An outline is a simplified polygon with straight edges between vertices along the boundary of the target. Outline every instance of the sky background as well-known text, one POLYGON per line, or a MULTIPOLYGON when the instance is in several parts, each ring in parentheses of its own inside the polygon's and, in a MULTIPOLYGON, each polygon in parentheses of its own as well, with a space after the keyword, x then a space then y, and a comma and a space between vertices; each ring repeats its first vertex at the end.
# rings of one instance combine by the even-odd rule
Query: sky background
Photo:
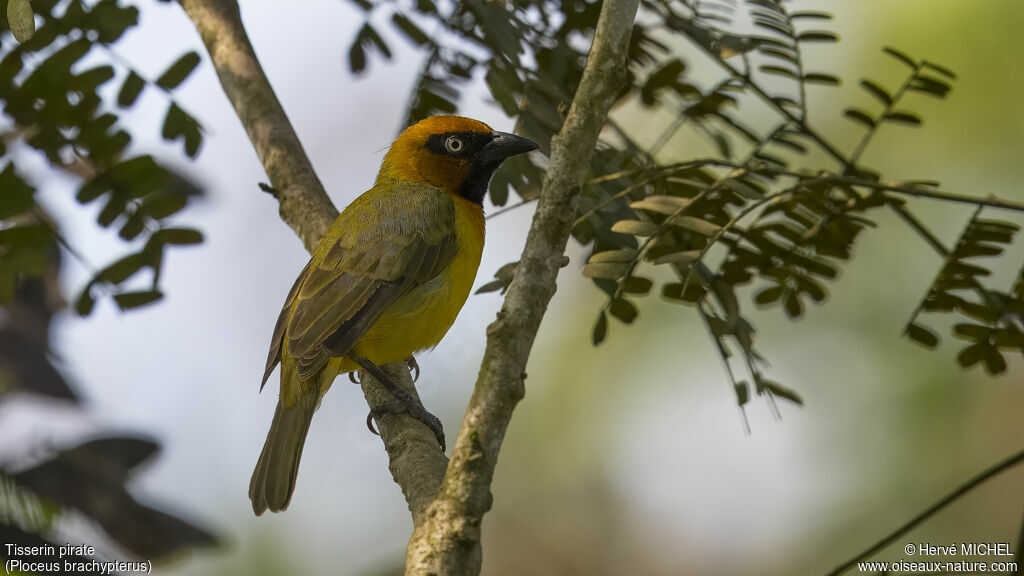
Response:
MULTIPOLYGON (((485 518, 485 574, 782 574, 827 572, 974 474, 1024 446, 1024 363, 1017 357, 1001 379, 957 368, 953 340, 930 353, 899 334, 942 262, 894 218, 879 214, 879 228, 865 232, 826 305, 793 324, 776 309, 756 312, 745 295, 772 378, 798 391, 806 402, 802 409, 781 401, 781 420, 756 397, 745 410, 752 431, 747 433, 719 360, 693 311, 652 298, 641 300, 639 321, 629 328, 613 321, 608 342, 592 348, 589 329, 604 296, 579 274, 586 252, 574 244, 528 366, 527 393, 510 426, 494 482, 495 507, 485 518)), ((384 574, 400 563, 412 524, 379 439, 365 429, 366 406, 358 387, 340 377, 318 411, 305 447, 297 489, 287 513, 254 517, 247 496, 248 482, 275 407, 277 375, 262 395, 257 393, 273 324, 288 289, 309 256, 277 215, 277 202, 256 187, 265 175, 208 62, 196 33, 177 5, 144 1, 142 25, 116 46, 117 53, 154 77, 186 49, 198 49, 205 62, 174 95, 207 129, 201 156, 191 164, 158 136, 166 99, 151 89, 129 116, 138 150, 155 151, 201 183, 209 197, 180 216, 179 222, 202 229, 208 240, 197 248, 170 250, 162 281, 165 301, 125 315, 103 300, 86 320, 65 313, 56 323, 53 346, 71 380, 88 402, 85 415, 34 402, 5 403, 0 435, 40 447, 71 442, 84 432, 121 431, 151 435, 162 443, 162 456, 135 479, 132 491, 224 536, 224 547, 187 556, 157 571, 162 574, 384 574)), ((952 2, 799 2, 835 12, 842 43, 809 52, 810 66, 842 73, 843 88, 811 88, 811 122, 849 151, 861 130, 840 116, 843 107, 870 102, 855 83, 864 73, 891 86, 903 71, 879 50, 886 44, 949 66, 961 76, 948 102, 918 99, 911 106, 925 117, 924 129, 887 128, 863 159, 891 179, 921 177, 941 180, 945 190, 1023 200, 1024 114, 1019 107, 1022 4, 1012 1, 952 2)), ((246 0, 241 12, 257 54, 332 200, 341 208, 371 185, 384 152, 399 129, 420 58, 399 38, 394 62, 371 61, 369 75, 354 79, 347 70, 348 43, 364 17, 347 2, 246 0)), ((421 357, 420 397, 453 437, 483 356, 484 330, 501 303, 498 295, 473 296, 439 348, 421 357)), ((1017 469, 979 488, 878 557, 896 561, 905 542, 1014 542, 1024 513, 1024 470, 1017 469)), ((97 229, 94 209, 72 203, 72 182, 53 181, 42 193, 66 233, 98 268, 126 251, 115 233, 97 229)), ((486 283, 500 266, 518 258, 532 209, 521 209, 488 221, 488 239, 476 284, 486 283)), ((916 201, 911 204, 951 244, 971 210, 916 201)), ((513 127, 476 85, 460 110, 503 131, 513 127)), ((626 108, 616 114, 639 137, 653 139, 667 120, 626 108)), ((64 291, 73 298, 90 275, 81 265, 65 258, 64 291)), ((689 158, 709 150, 691 134, 671 142, 670 153, 689 158)), ((682 45, 696 78, 708 80, 713 70, 682 45)), ((1013 269, 997 270, 997 285, 1008 286, 1013 269)))

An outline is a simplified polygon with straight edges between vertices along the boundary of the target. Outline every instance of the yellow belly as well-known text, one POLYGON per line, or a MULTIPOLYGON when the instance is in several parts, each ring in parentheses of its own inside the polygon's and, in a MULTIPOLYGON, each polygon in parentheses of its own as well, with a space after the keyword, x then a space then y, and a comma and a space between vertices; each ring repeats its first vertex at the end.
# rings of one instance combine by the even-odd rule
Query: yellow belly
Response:
MULTIPOLYGON (((456 221, 457 250, 450 265, 430 281, 418 286, 388 307, 353 348, 353 353, 366 358, 378 365, 404 360, 415 352, 436 346, 451 327, 469 295, 479 266, 484 240, 484 218, 479 206, 461 197, 454 197, 456 221)), ((348 358, 331 358, 330 367, 340 373, 358 370, 358 366, 348 358)))

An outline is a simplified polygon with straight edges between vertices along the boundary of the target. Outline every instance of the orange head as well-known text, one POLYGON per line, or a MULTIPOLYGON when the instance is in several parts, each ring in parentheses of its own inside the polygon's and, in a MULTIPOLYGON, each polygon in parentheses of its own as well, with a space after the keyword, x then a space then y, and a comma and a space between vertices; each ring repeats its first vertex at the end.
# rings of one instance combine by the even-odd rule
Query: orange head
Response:
POLYGON ((493 131, 489 126, 476 120, 455 116, 436 116, 427 118, 406 129, 391 146, 383 162, 378 178, 406 180, 428 184, 482 203, 490 179, 496 169, 506 158, 536 149, 537 145, 530 140, 511 134, 493 131))

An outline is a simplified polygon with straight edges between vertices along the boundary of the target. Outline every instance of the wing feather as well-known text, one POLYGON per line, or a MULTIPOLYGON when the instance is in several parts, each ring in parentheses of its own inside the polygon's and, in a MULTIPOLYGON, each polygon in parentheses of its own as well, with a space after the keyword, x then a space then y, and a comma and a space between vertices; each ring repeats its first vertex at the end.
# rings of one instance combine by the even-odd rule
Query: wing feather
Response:
POLYGON ((260 390, 261 392, 270 375, 281 359, 281 348, 284 336, 289 320, 291 309, 294 303, 300 287, 312 263, 307 263, 306 267, 302 270, 291 288, 289 292, 282 310, 279 315, 274 328, 271 345, 265 367, 265 372, 261 383, 260 390))
POLYGON ((433 278, 451 262, 456 250, 454 207, 444 192, 432 187, 421 187, 413 190, 401 190, 384 194, 365 194, 343 212, 296 283, 276 328, 264 381, 282 355, 282 342, 287 341, 286 353, 296 359, 300 378, 305 379, 315 375, 330 358, 344 356, 392 303, 417 286, 433 278), (422 194, 426 201, 410 201, 409 194, 422 194))

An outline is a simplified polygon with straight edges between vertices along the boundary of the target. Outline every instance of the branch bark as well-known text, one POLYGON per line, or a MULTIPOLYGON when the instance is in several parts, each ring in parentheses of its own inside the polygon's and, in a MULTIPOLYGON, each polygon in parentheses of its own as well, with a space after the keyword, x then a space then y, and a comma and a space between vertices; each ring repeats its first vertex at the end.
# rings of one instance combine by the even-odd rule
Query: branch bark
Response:
MULTIPOLYGON (((308 251, 312 253, 338 213, 321 184, 297 136, 261 67, 242 23, 236 0, 180 0, 181 5, 199 32, 224 91, 248 134, 279 200, 280 216, 297 234, 308 251)), ((416 523, 437 493, 448 459, 438 450, 434 433, 413 418, 401 416, 383 416, 378 423, 384 444, 390 458, 390 470, 401 487, 416 523)), ((361 385, 371 410, 386 404, 392 399, 386 389, 369 375, 362 374, 361 385)), ((381 367, 398 383, 415 394, 412 381, 404 362, 381 367)))
MULTIPOLYGON (((449 461, 440 450, 434 433, 424 424, 406 414, 381 415, 374 420, 389 457, 389 470, 405 497, 412 515, 414 526, 421 524, 425 519, 427 509, 437 494, 442 482, 449 461)), ((365 371, 360 371, 360 382, 366 399, 370 407, 379 407, 393 401, 391 394, 365 371)), ((395 383, 410 393, 419 401, 418 395, 405 363, 394 363, 381 367, 395 383)))
POLYGON ((233 0, 180 0, 181 5, 199 32, 226 95, 233 106, 247 133, 278 197, 281 218, 295 231, 309 252, 314 251, 321 237, 338 214, 317 176, 299 140, 261 67, 242 23, 237 2, 233 0))
POLYGON ((544 313, 556 289, 556 281, 575 216, 578 197, 597 140, 610 109, 625 82, 626 58, 638 0, 606 0, 603 4, 587 64, 562 129, 552 140, 550 161, 539 202, 519 264, 497 319, 488 328, 484 359, 440 491, 427 510, 424 521, 417 523, 407 549, 406 575, 478 574, 481 566, 481 523, 492 502, 490 488, 500 448, 515 405, 525 396, 525 368, 544 313))

